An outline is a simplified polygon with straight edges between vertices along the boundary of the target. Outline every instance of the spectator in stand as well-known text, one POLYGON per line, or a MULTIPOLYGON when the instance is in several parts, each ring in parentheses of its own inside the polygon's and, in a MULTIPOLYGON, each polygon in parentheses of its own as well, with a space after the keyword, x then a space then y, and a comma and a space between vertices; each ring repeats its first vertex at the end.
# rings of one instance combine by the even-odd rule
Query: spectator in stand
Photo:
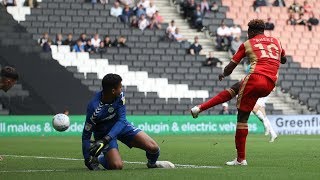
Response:
POLYGON ((131 24, 130 22, 131 27, 138 28, 138 20, 136 16, 133 16, 131 20, 131 24))
POLYGON ((230 47, 232 39, 232 37, 229 27, 228 27, 223 23, 225 22, 222 22, 220 27, 217 30, 217 37, 216 42, 217 40, 217 48, 218 50, 222 50, 223 46, 222 43, 224 42, 225 44, 224 39, 227 39, 228 43, 227 46, 230 47))
POLYGON ((296 20, 296 24, 299 25, 307 25, 307 21, 304 17, 304 14, 299 14, 299 19, 296 20))
POLYGON ((159 24, 163 23, 164 19, 160 14, 159 16, 159 11, 156 11, 155 14, 156 20, 157 18, 158 23, 161 23, 159 24))
POLYGON ((166 35, 167 33, 168 37, 171 37, 174 33, 176 28, 175 23, 175 22, 173 19, 169 25, 166 30, 166 35))
POLYGON ((196 10, 197 5, 194 0, 191 0, 188 4, 186 11, 188 11, 186 13, 186 17, 188 20, 192 19, 193 15, 194 15, 194 11, 196 10))
POLYGON ((319 24, 319 20, 318 19, 314 17, 314 13, 312 12, 309 19, 308 19, 307 23, 309 31, 313 30, 312 29, 312 26, 315 26, 319 24))
POLYGON ((47 32, 43 33, 43 36, 39 39, 38 40, 38 44, 41 46, 43 46, 45 42, 46 43, 48 41, 49 37, 48 33, 47 32))
POLYGON ((243 42, 241 41, 239 36, 238 36, 234 38, 231 43, 230 51, 232 54, 233 55, 236 53, 240 46, 243 42))
POLYGON ((272 5, 278 7, 285 7, 286 5, 284 0, 275 0, 272 5))
POLYGON ((84 46, 86 45, 87 37, 85 33, 82 33, 79 38, 79 39, 82 43, 83 47, 84 46))
MULTIPOLYGON (((107 35, 106 35, 103 42, 104 42, 104 47, 107 48, 114 46, 113 45, 113 44, 109 36, 107 35)), ((101 47, 101 42, 100 45, 101 47)))
POLYGON ((212 50, 209 55, 209 59, 208 57, 204 63, 203 61, 203 66, 208 66, 217 67, 218 62, 221 66, 222 64, 222 60, 221 62, 218 58, 214 57, 214 53, 212 50))
POLYGON ((255 0, 253 4, 253 8, 255 12, 260 12, 260 11, 259 7, 263 6, 267 6, 267 4, 266 0, 255 0))
POLYGON ((313 13, 312 6, 307 2, 309 1, 304 1, 303 9, 303 13, 306 14, 311 15, 312 11, 313 13))
POLYGON ((152 29, 161 29, 161 24, 158 22, 156 17, 155 14, 154 14, 151 19, 150 22, 149 28, 152 29))
POLYGON ((150 3, 149 7, 146 8, 146 14, 148 18, 151 18, 153 15, 157 10, 156 6, 154 5, 153 1, 150 1, 150 3))
POLYGON ((71 47, 74 45, 73 36, 71 33, 69 35, 68 33, 67 39, 64 40, 62 44, 65 45, 69 45, 71 47))
POLYGON ((79 38, 76 42, 76 43, 73 47, 73 52, 84 52, 84 46, 81 40, 79 38))
POLYGON ((107 4, 108 2, 108 0, 100 0, 100 3, 103 4, 107 4))
POLYGON ((240 38, 241 34, 241 29, 238 25, 234 24, 231 28, 230 26, 230 31, 233 38, 238 37, 239 36, 240 38))
POLYGON ((51 41, 50 37, 43 45, 42 48, 43 52, 51 52, 52 39, 51 41))
POLYGON ((293 4, 291 6, 290 4, 289 10, 290 14, 291 12, 295 13, 299 13, 297 14, 303 13, 303 8, 300 4, 295 1, 297 0, 294 0, 293 4))
POLYGON ((129 6, 129 8, 133 8, 134 6, 134 0, 119 0, 120 3, 124 6, 129 6))
POLYGON ((123 23, 128 23, 130 19, 130 18, 133 14, 133 12, 127 4, 123 10, 122 15, 121 14, 120 18, 123 23))
POLYGON ((214 1, 210 7, 210 11, 214 13, 217 13, 219 9, 219 8, 218 4, 214 1))
POLYGON ((194 43, 190 46, 189 51, 190 54, 193 55, 199 55, 202 49, 202 47, 199 43, 198 35, 197 37, 196 35, 194 38, 194 43))
POLYGON ((100 34, 96 33, 93 38, 92 38, 90 42, 94 47, 94 48, 98 48, 100 46, 101 38, 100 40, 99 35, 100 34))
POLYGON ((196 11, 195 11, 193 16, 192 19, 192 23, 194 27, 199 31, 197 32, 201 31, 202 27, 203 28, 202 22, 203 16, 203 14, 201 10, 200 6, 197 6, 196 11))
POLYGON ((138 23, 139 29, 143 31, 144 30, 148 27, 150 23, 149 22, 146 18, 144 14, 142 14, 138 23))
POLYGON ((268 16, 267 22, 265 24, 265 30, 270 30, 270 31, 274 30, 275 26, 274 27, 274 23, 271 22, 271 18, 269 17, 268 16))
POLYGON ((16 6, 16 0, 3 0, 3 2, 4 6, 8 7, 9 6, 16 6))
POLYGON ((111 16, 118 17, 121 15, 123 10, 122 11, 122 6, 121 8, 118 1, 115 1, 114 4, 115 5, 111 8, 110 13, 111 16))
POLYGON ((139 19, 141 16, 142 15, 146 15, 146 12, 142 5, 140 5, 136 11, 136 15, 139 19))
POLYGON ((102 42, 101 40, 100 45, 96 50, 97 53, 105 53, 106 51, 105 45, 103 41, 102 42))
POLYGON ((209 7, 209 2, 208 4, 207 0, 202 0, 200 4, 201 9, 201 13, 204 14, 211 9, 209 7))
POLYGON ((150 1, 148 0, 141 0, 137 3, 137 7, 141 7, 139 6, 142 5, 144 9, 148 8, 150 4, 150 1))
POLYGON ((295 16, 293 12, 289 14, 289 17, 287 21, 287 25, 296 25, 297 23, 297 19, 296 21, 295 16))
POLYGON ((124 36, 120 36, 119 38, 114 41, 113 46, 116 47, 127 47, 126 43, 125 45, 126 41, 126 38, 124 36))
POLYGON ((315 17, 313 12, 312 12, 309 19, 308 18, 308 23, 309 23, 314 26, 318 25, 319 24, 319 20, 315 17))
MULTIPOLYGON (((84 46, 84 50, 85 52, 89 52, 90 54, 95 53, 96 50, 95 49, 94 45, 92 44, 92 40, 90 39, 88 39, 86 45, 84 46)), ((100 41, 99 44, 100 46, 100 41)))
POLYGON ((175 32, 173 36, 175 41, 179 42, 180 43, 187 40, 186 37, 185 39, 183 35, 179 33, 179 28, 177 28, 176 27, 175 32))
POLYGON ((38 3, 37 0, 25 0, 24 5, 25 6, 27 6, 31 8, 37 8, 38 7, 38 3))
POLYGON ((229 111, 228 106, 228 102, 227 104, 226 102, 222 104, 223 109, 218 113, 221 115, 230 115, 233 113, 229 111))
POLYGON ((60 46, 58 45, 63 45, 63 38, 61 33, 58 33, 56 36, 56 38, 54 44, 55 45, 60 46))

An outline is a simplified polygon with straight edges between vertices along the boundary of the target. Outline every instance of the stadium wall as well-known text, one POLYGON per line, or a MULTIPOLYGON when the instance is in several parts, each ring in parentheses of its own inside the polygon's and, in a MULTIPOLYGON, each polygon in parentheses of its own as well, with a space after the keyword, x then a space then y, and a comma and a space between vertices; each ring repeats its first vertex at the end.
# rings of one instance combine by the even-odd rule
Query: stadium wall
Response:
MULTIPOLYGON (((128 119, 132 124, 150 134, 155 135, 170 135, 203 134, 234 134, 236 125, 236 115, 217 115, 215 116, 202 116, 195 120, 188 116, 128 116, 128 119)), ((0 116, 0 136, 80 136, 82 132, 85 116, 81 115, 74 116, 70 116, 71 125, 67 131, 63 132, 58 132, 53 129, 51 121, 52 121, 52 116, 0 116)), ((294 134, 320 134, 320 115, 302 115, 292 116, 274 115, 269 117, 274 128, 277 133, 289 135, 294 134)), ((249 132, 255 134, 261 134, 265 131, 262 124, 255 116, 251 116, 249 120, 249 132)))

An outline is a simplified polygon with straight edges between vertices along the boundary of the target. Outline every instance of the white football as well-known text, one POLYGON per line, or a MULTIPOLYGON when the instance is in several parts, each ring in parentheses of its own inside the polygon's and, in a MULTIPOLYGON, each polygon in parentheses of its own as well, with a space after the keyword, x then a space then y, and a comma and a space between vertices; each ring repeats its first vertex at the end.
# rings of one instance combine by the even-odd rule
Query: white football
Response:
POLYGON ((70 125, 70 121, 68 116, 64 114, 60 113, 61 114, 57 114, 53 117, 52 124, 55 130, 59 131, 60 132, 64 131, 68 129, 70 125))

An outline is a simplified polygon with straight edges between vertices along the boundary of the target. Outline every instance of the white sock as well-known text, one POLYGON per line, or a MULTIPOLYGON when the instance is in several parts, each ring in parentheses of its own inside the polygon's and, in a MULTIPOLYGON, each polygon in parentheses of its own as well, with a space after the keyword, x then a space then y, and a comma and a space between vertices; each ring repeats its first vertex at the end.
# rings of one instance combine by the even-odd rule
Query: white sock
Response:
POLYGON ((269 127, 267 121, 266 123, 264 119, 268 117, 264 116, 265 115, 261 112, 263 111, 258 110, 255 114, 259 119, 261 121, 262 121, 265 128, 265 129, 269 129, 267 128, 269 127))
POLYGON ((267 117, 266 115, 263 121, 268 125, 270 132, 271 136, 276 136, 277 135, 274 130, 272 126, 271 125, 270 121, 267 117))

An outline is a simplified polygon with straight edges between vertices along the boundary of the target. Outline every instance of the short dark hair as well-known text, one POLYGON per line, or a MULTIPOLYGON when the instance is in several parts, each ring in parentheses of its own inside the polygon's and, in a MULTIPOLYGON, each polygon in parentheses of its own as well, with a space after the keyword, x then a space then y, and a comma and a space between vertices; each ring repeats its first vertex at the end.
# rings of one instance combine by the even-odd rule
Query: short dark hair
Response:
POLYGON ((259 19, 255 19, 251 20, 248 24, 248 31, 251 31, 257 34, 260 34, 264 32, 265 28, 265 22, 263 20, 259 19))
POLYGON ((114 74, 110 73, 110 74, 105 75, 102 80, 102 88, 104 92, 109 91, 113 89, 117 88, 117 86, 121 83, 122 79, 118 74, 114 74))
POLYGON ((20 79, 19 78, 19 76, 15 68, 9 66, 5 66, 5 67, 1 69, 1 77, 4 78, 10 78, 16 80, 20 79))

